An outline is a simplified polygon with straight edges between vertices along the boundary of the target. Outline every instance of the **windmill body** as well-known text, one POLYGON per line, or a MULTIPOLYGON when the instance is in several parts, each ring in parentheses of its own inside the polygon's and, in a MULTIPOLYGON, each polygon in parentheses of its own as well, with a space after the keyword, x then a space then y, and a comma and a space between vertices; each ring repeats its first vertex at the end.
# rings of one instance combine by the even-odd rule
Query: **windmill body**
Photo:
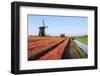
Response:
POLYGON ((47 28, 47 26, 45 26, 44 20, 42 20, 43 26, 40 26, 39 28, 39 32, 38 36, 46 36, 45 28, 47 28))

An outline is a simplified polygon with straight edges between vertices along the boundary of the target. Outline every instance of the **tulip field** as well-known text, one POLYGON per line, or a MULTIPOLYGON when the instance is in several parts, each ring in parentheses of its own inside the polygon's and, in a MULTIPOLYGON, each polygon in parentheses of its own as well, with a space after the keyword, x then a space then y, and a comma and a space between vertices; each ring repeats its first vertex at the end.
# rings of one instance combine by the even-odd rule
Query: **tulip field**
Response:
POLYGON ((70 38, 64 37, 32 37, 34 36, 30 37, 29 35, 28 40, 28 60, 50 60, 61 59, 62 56, 64 52, 64 50, 68 43, 69 39, 70 38))

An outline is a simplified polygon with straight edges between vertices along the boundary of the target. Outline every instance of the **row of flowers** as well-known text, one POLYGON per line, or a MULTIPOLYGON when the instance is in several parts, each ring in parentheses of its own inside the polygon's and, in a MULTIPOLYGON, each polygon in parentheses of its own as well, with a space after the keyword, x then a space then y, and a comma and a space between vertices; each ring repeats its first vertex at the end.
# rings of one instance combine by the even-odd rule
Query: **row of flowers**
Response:
POLYGON ((34 55, 42 51, 42 50, 46 50, 45 49, 55 45, 56 44, 57 44, 64 40, 66 38, 48 38, 48 40, 45 40, 37 42, 33 42, 33 43, 28 45, 28 58, 29 58, 34 55))
POLYGON ((64 52, 64 50, 68 43, 68 39, 67 39, 57 47, 46 54, 39 59, 40 60, 50 60, 61 59, 62 56, 64 52))

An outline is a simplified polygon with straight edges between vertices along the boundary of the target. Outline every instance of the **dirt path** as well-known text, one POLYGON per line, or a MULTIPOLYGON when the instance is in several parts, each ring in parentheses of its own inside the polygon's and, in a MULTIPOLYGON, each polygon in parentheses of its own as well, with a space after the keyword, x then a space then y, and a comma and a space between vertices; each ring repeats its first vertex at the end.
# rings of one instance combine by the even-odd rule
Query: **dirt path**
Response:
POLYGON ((84 53, 77 45, 74 41, 70 39, 68 44, 64 50, 64 52, 62 56, 62 59, 75 59, 82 58, 86 58, 85 54, 84 53))

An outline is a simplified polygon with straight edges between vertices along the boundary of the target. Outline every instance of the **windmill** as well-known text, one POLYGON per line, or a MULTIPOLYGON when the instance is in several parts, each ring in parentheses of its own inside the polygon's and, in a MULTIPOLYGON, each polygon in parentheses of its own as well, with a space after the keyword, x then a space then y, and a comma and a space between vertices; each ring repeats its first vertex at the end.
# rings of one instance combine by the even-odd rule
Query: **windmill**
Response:
POLYGON ((44 20, 42 20, 43 26, 40 26, 39 28, 39 32, 38 36, 46 36, 45 28, 48 28, 48 26, 45 26, 44 20))

